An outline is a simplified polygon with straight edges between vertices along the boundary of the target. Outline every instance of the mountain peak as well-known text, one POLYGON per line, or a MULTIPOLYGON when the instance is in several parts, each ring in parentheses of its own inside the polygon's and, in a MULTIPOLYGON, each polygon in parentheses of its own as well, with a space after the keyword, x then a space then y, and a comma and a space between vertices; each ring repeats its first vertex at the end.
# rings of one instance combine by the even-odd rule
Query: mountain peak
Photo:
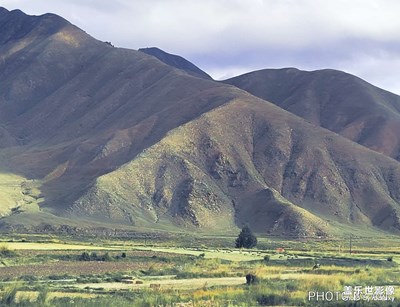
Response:
POLYGON ((6 8, 2 7, 0 7, 0 20, 8 14, 9 12, 6 8))
POLYGON ((371 149, 396 159, 400 161, 400 138, 389 133, 392 129, 400 127, 400 97, 392 93, 382 90, 355 76, 345 72, 333 69, 324 69, 312 71, 306 71, 290 69, 265 69, 233 78, 223 82, 239 87, 258 97, 271 102, 284 109, 301 117, 307 121, 330 130, 371 149))
POLYGON ((28 15, 26 14, 22 11, 19 9, 15 9, 10 11, 9 12, 9 13, 13 14, 28 15))
POLYGON ((140 48, 139 51, 155 57, 166 64, 171 66, 185 71, 191 75, 207 79, 212 79, 210 76, 195 65, 184 58, 180 56, 168 53, 156 47, 150 47, 146 48, 140 48))
POLYGON ((58 32, 65 27, 71 25, 67 20, 57 15, 49 13, 37 16, 33 15, 28 15, 20 10, 15 10, 9 11, 4 8, 0 8, 0 25, 1 29, 0 36, 0 45, 3 45, 13 41, 16 41, 27 38, 48 37, 58 32))

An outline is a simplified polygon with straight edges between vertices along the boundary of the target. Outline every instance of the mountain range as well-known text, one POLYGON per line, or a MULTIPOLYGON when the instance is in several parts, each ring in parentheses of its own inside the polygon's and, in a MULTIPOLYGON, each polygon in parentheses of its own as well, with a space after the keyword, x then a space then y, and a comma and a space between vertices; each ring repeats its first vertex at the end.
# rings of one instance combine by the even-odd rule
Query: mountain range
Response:
POLYGON ((92 229, 186 231, 191 232, 236 233, 238 228, 247 223, 255 232, 286 236, 331 236, 347 230, 353 232, 400 233, 400 162, 399 124, 400 97, 376 87, 350 74, 333 70, 307 72, 291 68, 256 71, 224 81, 216 81, 189 61, 156 48, 133 50, 113 47, 110 43, 98 41, 64 19, 56 15, 29 16, 18 10, 10 11, 0 7, 0 226, 2 230, 38 231, 51 229, 55 231, 92 229))

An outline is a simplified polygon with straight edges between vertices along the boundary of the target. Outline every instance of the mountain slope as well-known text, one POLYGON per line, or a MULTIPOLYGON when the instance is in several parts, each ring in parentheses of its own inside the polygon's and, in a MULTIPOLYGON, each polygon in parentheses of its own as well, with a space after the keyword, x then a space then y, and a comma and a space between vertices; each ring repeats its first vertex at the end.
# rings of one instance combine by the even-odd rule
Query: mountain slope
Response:
POLYGON ((290 114, 266 102, 243 95, 228 104, 204 114, 200 118, 174 130, 160 142, 153 146, 119 169, 97 179, 95 184, 73 205, 72 214, 93 216, 101 212, 106 219, 125 219, 126 223, 141 225, 174 224, 208 229, 225 230, 247 222, 255 231, 294 235, 321 235, 332 232, 331 223, 335 221, 362 227, 368 225, 399 233, 400 165, 396 162, 353 143, 328 131, 322 131, 290 114))
POLYGON ((8 30, 1 33, 0 58, 0 197, 1 226, 29 230, 48 229, 55 225, 61 229, 71 227, 99 227, 127 229, 148 229, 232 232, 247 222, 257 231, 286 235, 328 235, 338 231, 337 224, 399 233, 399 188, 400 164, 394 160, 370 150, 327 130, 308 123, 301 118, 233 86, 194 76, 142 52, 117 48, 96 40, 57 15, 28 16, 19 11, 0 10, 0 20, 8 30))
POLYGON ((397 132, 400 128, 400 97, 396 95, 378 88, 356 77, 346 73, 334 70, 302 71, 292 68, 285 69, 269 69, 253 72, 224 81, 245 90, 254 95, 271 102, 299 116, 316 125, 326 128, 367 147, 396 159, 400 160, 400 137, 397 132))
POLYGON ((182 57, 177 55, 170 54, 158 48, 154 47, 148 48, 140 48, 138 51, 151 55, 170 66, 180 69, 188 73, 193 76, 200 77, 211 80, 212 78, 206 73, 192 63, 188 61, 182 57))
POLYGON ((0 72, 0 109, 1 145, 4 149, 14 146, 11 154, 6 154, 2 168, 6 171, 20 174, 28 178, 45 179, 42 189, 46 197, 46 204, 56 204, 61 208, 83 190, 92 179, 115 168, 131 159, 145 148, 155 143, 170 130, 229 100, 232 93, 223 92, 221 84, 190 76, 159 61, 153 57, 137 51, 115 48, 92 38, 79 29, 55 15, 31 16, 12 11, 8 12, 7 24, 10 28, 9 37, 4 34, 4 44, 0 46, 0 53, 3 59, 0 72), (33 20, 30 31, 23 31, 21 35, 15 37, 11 28, 20 28, 20 24, 25 24, 26 20, 33 20), (57 31, 45 31, 43 35, 37 36, 49 16, 57 26, 57 31))

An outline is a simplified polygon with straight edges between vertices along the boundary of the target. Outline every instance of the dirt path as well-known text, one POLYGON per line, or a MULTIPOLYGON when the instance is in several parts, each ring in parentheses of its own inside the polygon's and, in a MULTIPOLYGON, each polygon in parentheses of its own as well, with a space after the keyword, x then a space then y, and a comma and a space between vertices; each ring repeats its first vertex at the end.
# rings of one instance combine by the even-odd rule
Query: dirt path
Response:
POLYGON ((179 254, 198 256, 204 253, 206 258, 217 258, 232 261, 244 261, 263 260, 264 254, 254 251, 228 250, 212 250, 212 249, 204 251, 200 250, 187 249, 183 248, 171 248, 140 246, 131 246, 130 248, 138 250, 159 252, 179 254))
POLYGON ((15 278, 23 276, 50 276, 54 275, 56 276, 69 275, 80 275, 101 274, 113 272, 125 272, 141 270, 148 270, 150 266, 154 269, 162 268, 163 264, 149 261, 143 262, 107 262, 89 261, 87 262, 83 261, 60 261, 52 263, 24 265, 5 267, 0 267, 0 278, 15 278))
POLYGON ((128 284, 115 282, 111 283, 94 283, 78 284, 74 286, 81 289, 97 289, 101 288, 105 290, 133 289, 147 288, 164 289, 193 289, 200 288, 206 286, 208 287, 213 286, 231 286, 243 284, 245 283, 245 277, 226 277, 222 278, 205 278, 183 279, 175 279, 143 280, 143 284, 128 284))

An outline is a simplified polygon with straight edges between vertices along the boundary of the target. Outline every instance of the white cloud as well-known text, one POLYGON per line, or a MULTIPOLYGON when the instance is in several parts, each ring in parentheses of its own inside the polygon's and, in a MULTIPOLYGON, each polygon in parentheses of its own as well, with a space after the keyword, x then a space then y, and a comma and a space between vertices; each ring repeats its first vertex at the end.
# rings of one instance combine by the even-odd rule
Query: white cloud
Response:
POLYGON ((348 59, 342 63, 338 63, 337 68, 340 69, 345 70, 360 77, 377 86, 391 91, 396 94, 400 95, 400 84, 399 80, 396 76, 400 70, 400 58, 398 54, 393 54, 384 50, 380 50, 372 54, 362 54, 354 55, 353 59, 348 59))
POLYGON ((112 42, 117 46, 133 48, 157 46, 167 51, 189 58, 212 75, 227 76, 236 71, 240 72, 247 68, 294 66, 305 69, 338 68, 357 73, 362 77, 377 83, 382 83, 397 91, 400 87, 394 68, 400 60, 400 38, 398 34, 400 27, 400 0, 339 0, 331 1, 309 0, 118 0, 111 1, 91 0, 60 0, 56 1, 40 0, 0 0, 0 5, 10 8, 19 8, 31 14, 41 14, 47 12, 54 12, 64 17, 98 39, 112 42), (377 50, 391 54, 390 58, 381 56, 377 50))

